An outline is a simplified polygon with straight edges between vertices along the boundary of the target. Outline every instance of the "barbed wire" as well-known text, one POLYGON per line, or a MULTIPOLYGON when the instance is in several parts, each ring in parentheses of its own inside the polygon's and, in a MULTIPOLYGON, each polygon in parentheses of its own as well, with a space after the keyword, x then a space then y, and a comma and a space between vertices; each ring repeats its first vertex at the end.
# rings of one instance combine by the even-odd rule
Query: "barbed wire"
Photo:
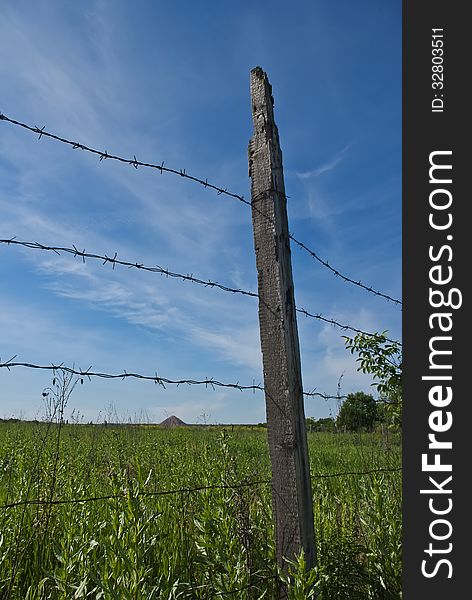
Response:
POLYGON ((140 491, 133 492, 129 490, 121 494, 112 494, 65 500, 46 500, 38 499, 22 500, 17 502, 0 505, 0 509, 4 509, 30 505, 60 505, 85 503, 108 500, 118 500, 127 499, 130 494, 134 497, 154 497, 213 490, 234 489, 238 489, 248 487, 253 487, 271 483, 269 479, 255 481, 243 482, 236 484, 217 484, 157 491, 140 491))
POLYGON ((141 263, 118 259, 116 251, 113 256, 101 255, 80 250, 74 245, 70 247, 55 246, 45 245, 38 242, 20 241, 14 237, 9 239, 0 239, 0 244, 16 245, 28 248, 54 252, 58 255, 65 253, 81 258, 85 264, 85 259, 93 259, 103 261, 102 265, 111 264, 113 269, 118 265, 154 273, 160 274, 167 277, 179 279, 212 288, 217 288, 227 292, 259 298, 257 293, 227 286, 214 281, 200 279, 193 276, 193 273, 183 274, 171 271, 158 265, 152 266, 147 266, 141 263))
POLYGON ((165 389, 167 385, 176 385, 177 387, 181 385, 202 385, 213 388, 220 387, 236 389, 240 391, 251 390, 255 392, 257 390, 264 391, 263 386, 257 384, 249 385, 240 385, 239 382, 235 383, 227 383, 221 382, 212 378, 206 378, 201 380, 187 379, 174 380, 158 376, 157 372, 153 375, 145 375, 124 370, 122 373, 114 374, 91 371, 92 366, 85 370, 78 368, 65 366, 64 363, 47 365, 40 365, 32 363, 22 362, 14 362, 15 356, 5 362, 0 362, 0 368, 7 368, 7 370, 17 367, 22 367, 39 370, 47 370, 55 373, 60 371, 79 376, 83 384, 85 378, 91 380, 91 377, 107 379, 135 379, 151 381, 161 386, 165 389))
POLYGON ((347 399, 347 395, 341 395, 339 394, 335 395, 331 395, 313 390, 309 392, 303 391, 303 395, 306 397, 317 397, 321 398, 325 400, 336 400, 347 399))
POLYGON ((355 280, 346 276, 330 265, 328 261, 324 260, 317 255, 314 251, 309 248, 302 242, 295 238, 293 234, 289 234, 289 238, 298 246, 307 252, 314 259, 327 268, 337 277, 348 283, 353 284, 375 295, 383 298, 400 306, 402 305, 402 301, 398 300, 387 294, 375 290, 372 286, 368 286, 364 284, 359 280, 355 280))
MULTIPOLYGON (((332 325, 344 330, 349 330, 367 337, 374 337, 378 334, 368 332, 352 326, 340 323, 334 319, 329 318, 324 316, 320 313, 311 313, 303 308, 297 308, 296 311, 303 315, 307 317, 316 319, 332 325)), ((398 340, 388 338, 384 340, 402 347, 402 343, 398 340)))
MULTIPOLYGON (((236 389, 240 391, 260 391, 265 392, 265 388, 260 384, 242 385, 238 382, 234 383, 227 383, 221 382, 212 378, 206 378, 202 380, 187 379, 173 380, 158 376, 157 372, 153 375, 145 375, 124 370, 122 373, 114 374, 91 371, 92 366, 85 370, 78 368, 65 366, 64 363, 47 365, 41 365, 25 362, 15 362, 16 355, 4 362, 0 361, 0 368, 5 368, 9 370, 12 368, 21 367, 39 370, 47 370, 53 372, 53 376, 58 372, 66 373, 80 377, 82 384, 85 378, 91 381, 92 377, 107 379, 134 379, 152 381, 166 389, 166 385, 175 385, 178 387, 181 385, 203 385, 207 388, 210 387, 214 390, 218 387, 236 389)), ((305 397, 319 397, 326 400, 331 399, 342 399, 348 396, 328 395, 314 390, 310 392, 302 392, 305 397)))
MULTIPOLYGON (((202 491, 223 490, 232 490, 267 485, 271 484, 271 479, 262 479, 264 480, 247 481, 231 484, 216 484, 156 491, 128 490, 120 494, 112 494, 71 499, 30 499, 7 503, 0 505, 0 510, 4 510, 24 506, 30 506, 45 505, 49 506, 58 505, 78 504, 109 500, 123 500, 131 496, 135 498, 142 497, 155 497, 166 496, 184 493, 193 493, 202 491)), ((345 471, 333 473, 310 473, 311 479, 324 479, 348 476, 362 476, 380 473, 390 473, 402 471, 402 467, 381 467, 372 469, 360 471, 345 471)))
MULTIPOLYGON (((98 156, 101 161, 108 159, 131 165, 136 169, 140 167, 152 168, 159 170, 161 174, 165 172, 175 174, 199 184, 207 188, 215 190, 218 195, 226 195, 252 207, 272 223, 270 217, 262 212, 254 205, 258 198, 248 201, 242 195, 230 192, 227 188, 223 188, 197 177, 187 174, 185 169, 176 169, 164 166, 164 161, 159 164, 139 161, 134 154, 133 159, 122 157, 84 145, 51 133, 45 130, 45 125, 41 128, 31 126, 11 118, 0 112, 0 119, 37 134, 40 139, 44 136, 66 144, 75 149, 80 149, 98 156)), ((355 280, 343 274, 337 269, 331 266, 328 261, 323 259, 313 250, 290 233, 289 237, 296 245, 305 251, 315 260, 331 271, 335 276, 346 282, 357 286, 372 294, 385 299, 397 305, 402 305, 402 301, 376 290, 371 286, 366 285, 359 280, 355 280)), ((269 190, 263 193, 282 193, 276 190, 269 190)), ((286 194, 281 194, 286 198, 286 194)))
MULTIPOLYGON (((14 362, 15 356, 4 362, 0 362, 0 368, 5 368, 9 370, 16 367, 21 367, 39 370, 48 370, 53 372, 53 375, 60 371, 81 377, 81 384, 85 378, 91 379, 93 377, 107 379, 134 379, 152 381, 166 389, 166 385, 175 385, 178 387, 181 385, 205 385, 206 388, 210 386, 214 391, 216 387, 232 388, 241 391, 260 391, 265 392, 265 388, 260 384, 242 385, 238 382, 234 383, 226 383, 210 378, 199 380, 188 379, 174 380, 158 376, 157 373, 153 376, 124 371, 123 373, 115 374, 91 371, 92 366, 85 370, 64 366, 62 363, 57 365, 38 365, 33 363, 21 362, 14 362)), ((340 394, 332 395, 320 392, 315 389, 312 391, 304 391, 302 392, 305 397, 317 397, 327 400, 338 400, 347 399, 349 395, 342 395, 340 394)), ((386 404, 392 404, 392 402, 381 400, 375 402, 386 404)))
POLYGON ((251 202, 245 199, 244 196, 230 192, 226 188, 222 188, 200 178, 187 174, 185 169, 176 169, 164 166, 166 162, 162 161, 161 164, 139 161, 134 154, 133 159, 122 157, 103 151, 92 148, 84 144, 70 140, 49 132, 45 130, 45 125, 41 128, 36 126, 34 127, 11 118, 0 112, 0 119, 39 135, 40 140, 43 136, 63 143, 70 146, 74 149, 79 149, 93 154, 99 157, 100 162, 106 159, 117 161, 131 166, 135 168, 142 167, 155 169, 162 173, 171 173, 200 184, 207 188, 215 190, 220 195, 224 195, 232 197, 245 204, 251 206, 251 202))
MULTIPOLYGON (((45 245, 38 242, 24 241, 20 241, 15 237, 7 239, 0 239, 1 244, 22 246, 26 248, 53 252, 58 255, 65 253, 69 254, 76 258, 80 257, 85 264, 85 258, 102 261, 102 265, 111 264, 113 269, 118 265, 154 273, 160 274, 167 277, 176 278, 209 288, 216 288, 226 292, 257 298, 261 299, 258 293, 238 288, 234 288, 214 281, 201 279, 193 276, 193 273, 181 274, 159 266, 147 266, 141 263, 118 259, 116 252, 111 256, 87 252, 84 250, 80 250, 74 245, 71 247, 45 245)), ((334 319, 324 316, 320 313, 312 313, 303 308, 297 308, 296 311, 306 317, 315 319, 332 325, 345 330, 349 330, 370 337, 376 335, 347 324, 340 323, 334 319)), ((397 344, 401 347, 401 342, 387 338, 386 341, 397 344)))

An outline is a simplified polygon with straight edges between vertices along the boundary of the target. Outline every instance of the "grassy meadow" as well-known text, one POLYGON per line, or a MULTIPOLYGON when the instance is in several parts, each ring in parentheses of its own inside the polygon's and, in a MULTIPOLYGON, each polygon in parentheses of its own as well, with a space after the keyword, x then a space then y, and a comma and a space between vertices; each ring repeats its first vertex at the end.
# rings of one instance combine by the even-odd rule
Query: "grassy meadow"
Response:
MULTIPOLYGON (((265 429, 254 427, 188 427, 165 430, 155 426, 81 425, 0 422, 0 599, 5 600, 75 599, 79 598, 129 600, 231 598, 252 599, 277 597, 276 589, 270 485, 270 465, 265 429), (7 505, 32 499, 44 501, 85 500, 80 502, 7 505)), ((401 598, 401 471, 338 476, 337 473, 400 467, 401 461, 400 438, 394 435, 309 433, 309 441, 318 561, 317 569, 309 575, 319 600, 394 599, 401 598)), ((308 598, 309 583, 302 564, 295 565, 288 598, 308 598)))

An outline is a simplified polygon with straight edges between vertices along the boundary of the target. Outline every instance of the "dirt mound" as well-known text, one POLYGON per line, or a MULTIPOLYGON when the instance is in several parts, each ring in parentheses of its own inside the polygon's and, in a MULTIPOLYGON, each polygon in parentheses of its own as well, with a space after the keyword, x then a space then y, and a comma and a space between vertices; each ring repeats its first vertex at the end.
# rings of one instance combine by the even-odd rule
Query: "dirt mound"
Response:
POLYGON ((170 416, 160 423, 160 426, 163 427, 167 428, 171 428, 179 426, 184 426, 187 424, 184 422, 179 418, 173 415, 171 416, 170 416))

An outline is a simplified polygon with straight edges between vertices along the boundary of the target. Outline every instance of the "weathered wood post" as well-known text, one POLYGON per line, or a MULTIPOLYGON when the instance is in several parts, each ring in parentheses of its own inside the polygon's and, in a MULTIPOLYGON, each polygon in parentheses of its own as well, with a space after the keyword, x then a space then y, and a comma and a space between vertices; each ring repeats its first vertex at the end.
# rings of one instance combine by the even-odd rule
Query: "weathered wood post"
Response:
POLYGON ((304 411, 299 345, 294 296, 282 160, 277 128, 274 120, 272 90, 266 74, 259 66, 251 71, 251 97, 254 132, 249 144, 249 174, 251 180, 252 216, 258 277, 260 335, 262 348, 269 447, 272 466, 272 498, 275 523, 277 562, 285 571, 287 567, 285 559, 292 559, 303 549, 308 569, 315 564, 315 547, 312 496, 304 411))

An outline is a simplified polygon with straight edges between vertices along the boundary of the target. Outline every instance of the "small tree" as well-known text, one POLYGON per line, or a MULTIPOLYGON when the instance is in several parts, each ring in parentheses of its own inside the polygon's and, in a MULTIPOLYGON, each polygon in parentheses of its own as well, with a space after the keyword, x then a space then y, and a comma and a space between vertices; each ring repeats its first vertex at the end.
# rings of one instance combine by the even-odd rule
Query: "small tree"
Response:
POLYGON ((388 419, 393 426, 401 426, 402 412, 402 358, 400 343, 387 340, 386 332, 371 335, 359 334, 352 338, 344 336, 346 346, 352 353, 357 352, 358 356, 357 361, 359 365, 358 370, 373 375, 374 379, 373 385, 379 393, 381 403, 384 407, 388 419))
POLYGON ((349 394, 341 407, 337 420, 338 427, 344 428, 350 431, 358 431, 362 429, 372 430, 377 414, 377 405, 372 395, 361 392, 357 392, 349 394))

